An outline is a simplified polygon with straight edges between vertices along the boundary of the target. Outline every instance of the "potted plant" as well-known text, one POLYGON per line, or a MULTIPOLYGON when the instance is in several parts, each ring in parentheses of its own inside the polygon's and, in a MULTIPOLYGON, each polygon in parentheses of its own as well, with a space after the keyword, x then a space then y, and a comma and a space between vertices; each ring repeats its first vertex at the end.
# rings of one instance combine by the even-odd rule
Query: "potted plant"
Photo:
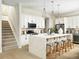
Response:
POLYGON ((53 33, 58 33, 58 31, 56 27, 55 26, 52 28, 50 28, 50 32, 53 33))

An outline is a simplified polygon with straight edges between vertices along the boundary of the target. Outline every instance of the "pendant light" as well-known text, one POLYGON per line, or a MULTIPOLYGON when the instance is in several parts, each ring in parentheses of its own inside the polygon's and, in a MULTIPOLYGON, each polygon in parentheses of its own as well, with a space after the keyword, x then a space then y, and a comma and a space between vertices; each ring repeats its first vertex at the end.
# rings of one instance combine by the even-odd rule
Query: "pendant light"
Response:
POLYGON ((54 16, 54 1, 51 1, 52 5, 52 13, 54 16))
POLYGON ((45 19, 46 15, 46 0, 44 0, 43 3, 44 4, 43 8, 42 17, 44 17, 45 19))
POLYGON ((46 8, 43 8, 43 10, 42 17, 46 17, 46 8))
POLYGON ((58 12, 58 22, 60 25, 60 16, 61 18, 60 13, 60 4, 57 4, 58 12))

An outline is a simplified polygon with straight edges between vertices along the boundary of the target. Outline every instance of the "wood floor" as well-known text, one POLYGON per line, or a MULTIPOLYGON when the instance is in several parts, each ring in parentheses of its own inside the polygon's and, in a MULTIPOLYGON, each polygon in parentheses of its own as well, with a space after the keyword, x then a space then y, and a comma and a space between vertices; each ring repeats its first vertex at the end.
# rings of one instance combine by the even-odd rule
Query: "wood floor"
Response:
POLYGON ((4 53, 0 54, 0 59, 39 59, 39 58, 33 55, 32 55, 26 51, 24 50, 26 49, 22 49, 16 48, 18 49, 13 49, 13 50, 6 52, 2 52, 4 53))
MULTIPOLYGON (((0 59, 41 59, 37 57, 33 55, 32 55, 28 52, 27 52, 25 48, 19 49, 18 47, 17 49, 9 50, 11 51, 4 52, 1 54, 0 55, 0 59)), ((79 59, 79 45, 76 46, 76 47, 69 52, 66 53, 56 58, 59 59, 79 59)))
POLYGON ((79 44, 74 46, 76 47, 75 48, 64 54, 56 58, 59 59, 79 59, 79 44))

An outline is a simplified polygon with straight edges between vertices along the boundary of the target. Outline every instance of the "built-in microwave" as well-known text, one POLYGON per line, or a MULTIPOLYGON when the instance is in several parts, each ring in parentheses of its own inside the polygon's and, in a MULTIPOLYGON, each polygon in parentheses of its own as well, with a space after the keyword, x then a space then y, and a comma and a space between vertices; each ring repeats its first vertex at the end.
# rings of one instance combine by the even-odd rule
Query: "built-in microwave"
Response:
POLYGON ((34 23, 28 23, 28 28, 36 28, 36 24, 34 23))

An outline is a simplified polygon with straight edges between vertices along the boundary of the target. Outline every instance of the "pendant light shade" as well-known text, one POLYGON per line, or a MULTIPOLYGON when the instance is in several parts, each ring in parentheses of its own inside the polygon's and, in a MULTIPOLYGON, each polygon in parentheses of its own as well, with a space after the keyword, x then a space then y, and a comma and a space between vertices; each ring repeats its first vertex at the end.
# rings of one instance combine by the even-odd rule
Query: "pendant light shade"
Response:
POLYGON ((61 17, 60 19, 61 16, 60 15, 60 4, 57 4, 58 10, 58 23, 60 24, 61 17))
POLYGON ((46 17, 46 8, 43 8, 43 10, 42 17, 46 17))
POLYGON ((42 17, 46 17, 46 0, 44 0, 43 3, 44 6, 43 7, 42 17))

